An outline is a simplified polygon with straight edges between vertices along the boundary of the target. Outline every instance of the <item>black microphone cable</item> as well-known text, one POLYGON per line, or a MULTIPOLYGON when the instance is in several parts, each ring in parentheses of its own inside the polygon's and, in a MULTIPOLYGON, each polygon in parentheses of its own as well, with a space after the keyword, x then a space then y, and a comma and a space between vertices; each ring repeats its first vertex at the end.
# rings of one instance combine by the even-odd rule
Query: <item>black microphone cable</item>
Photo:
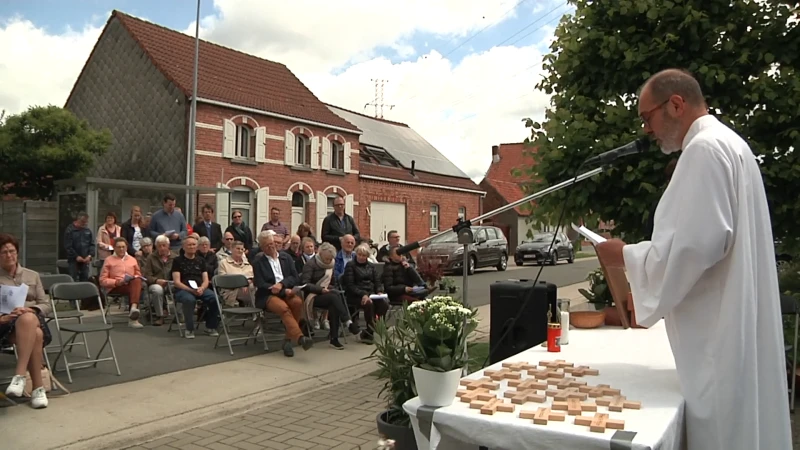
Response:
MULTIPOLYGON (((512 329, 523 313, 534 295, 530 295, 524 301, 515 317, 506 321, 503 325, 506 329, 493 348, 490 349, 480 369, 485 368, 492 355, 496 353, 500 346, 512 329)), ((572 188, 577 184, 577 179, 580 174, 580 170, 586 165, 586 160, 579 165, 574 174, 572 183, 567 188, 566 196, 561 205, 561 209, 556 227, 553 233, 553 240, 551 241, 550 248, 554 246, 557 235, 564 217, 566 206, 572 192, 572 188)), ((534 287, 536 285, 544 268, 544 262, 543 262, 533 282, 534 287)), ((550 309, 550 305, 548 305, 548 310, 550 309)))

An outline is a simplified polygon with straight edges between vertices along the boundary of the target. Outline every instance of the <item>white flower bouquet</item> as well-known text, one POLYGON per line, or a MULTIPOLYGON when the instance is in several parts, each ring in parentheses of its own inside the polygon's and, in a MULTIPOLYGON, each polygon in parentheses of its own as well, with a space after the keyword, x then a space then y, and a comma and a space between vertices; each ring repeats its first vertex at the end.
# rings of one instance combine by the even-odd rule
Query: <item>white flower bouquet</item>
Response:
POLYGON ((408 355, 415 366, 426 370, 438 372, 447 372, 461 368, 467 364, 465 349, 468 336, 477 328, 478 322, 476 309, 466 307, 460 302, 449 296, 434 296, 433 298, 414 302, 407 306, 403 319, 408 325, 407 329, 415 335, 408 349, 408 355))

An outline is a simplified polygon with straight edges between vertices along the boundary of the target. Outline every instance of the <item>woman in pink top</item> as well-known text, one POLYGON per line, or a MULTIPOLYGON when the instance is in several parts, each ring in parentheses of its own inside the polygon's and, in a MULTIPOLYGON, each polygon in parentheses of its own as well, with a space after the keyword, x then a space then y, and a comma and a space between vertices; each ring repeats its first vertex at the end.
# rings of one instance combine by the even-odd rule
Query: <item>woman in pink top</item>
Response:
POLYGON ((100 285, 107 290, 109 294, 128 295, 130 306, 129 327, 136 328, 144 328, 139 321, 139 306, 142 287, 142 275, 136 258, 127 254, 127 240, 123 237, 116 237, 113 242, 114 253, 106 258, 100 274, 100 285))

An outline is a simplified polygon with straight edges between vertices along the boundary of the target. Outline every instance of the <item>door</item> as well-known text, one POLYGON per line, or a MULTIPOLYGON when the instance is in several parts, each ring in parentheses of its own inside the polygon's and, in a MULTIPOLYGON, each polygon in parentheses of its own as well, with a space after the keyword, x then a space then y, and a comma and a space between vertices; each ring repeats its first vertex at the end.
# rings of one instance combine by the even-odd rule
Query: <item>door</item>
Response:
POLYGON ((400 235, 401 239, 401 243, 409 243, 409 238, 405 235, 406 227, 406 205, 401 203, 377 202, 371 202, 370 207, 370 237, 377 246, 381 247, 389 242, 387 238, 389 231, 396 230, 400 235))
POLYGON ((492 244, 487 233, 487 229, 481 227, 474 236, 476 244, 477 260, 476 267, 488 266, 493 264, 493 250, 491 246, 492 244))
POLYGON ((291 220, 291 226, 290 233, 294 234, 300 225, 305 222, 306 198, 304 193, 298 191, 293 193, 292 197, 291 220))

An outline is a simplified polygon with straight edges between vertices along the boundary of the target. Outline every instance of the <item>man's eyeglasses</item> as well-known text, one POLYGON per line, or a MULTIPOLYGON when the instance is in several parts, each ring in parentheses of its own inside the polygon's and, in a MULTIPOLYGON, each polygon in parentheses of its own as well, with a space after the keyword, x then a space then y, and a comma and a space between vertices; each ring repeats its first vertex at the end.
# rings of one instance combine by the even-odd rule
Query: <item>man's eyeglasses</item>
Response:
POLYGON ((0 255, 5 256, 14 256, 18 253, 16 249, 12 249, 8 250, 0 251, 0 255))
POLYGON ((234 219, 243 217, 240 215, 236 215, 232 217, 234 218, 234 219))
POLYGON ((231 238, 226 238, 223 240, 228 241, 232 241, 235 239, 231 238))
POLYGON ((642 120, 643 124, 649 126, 649 121, 653 113, 667 104, 670 100, 671 99, 667 99, 651 109, 640 114, 640 119, 642 120))

